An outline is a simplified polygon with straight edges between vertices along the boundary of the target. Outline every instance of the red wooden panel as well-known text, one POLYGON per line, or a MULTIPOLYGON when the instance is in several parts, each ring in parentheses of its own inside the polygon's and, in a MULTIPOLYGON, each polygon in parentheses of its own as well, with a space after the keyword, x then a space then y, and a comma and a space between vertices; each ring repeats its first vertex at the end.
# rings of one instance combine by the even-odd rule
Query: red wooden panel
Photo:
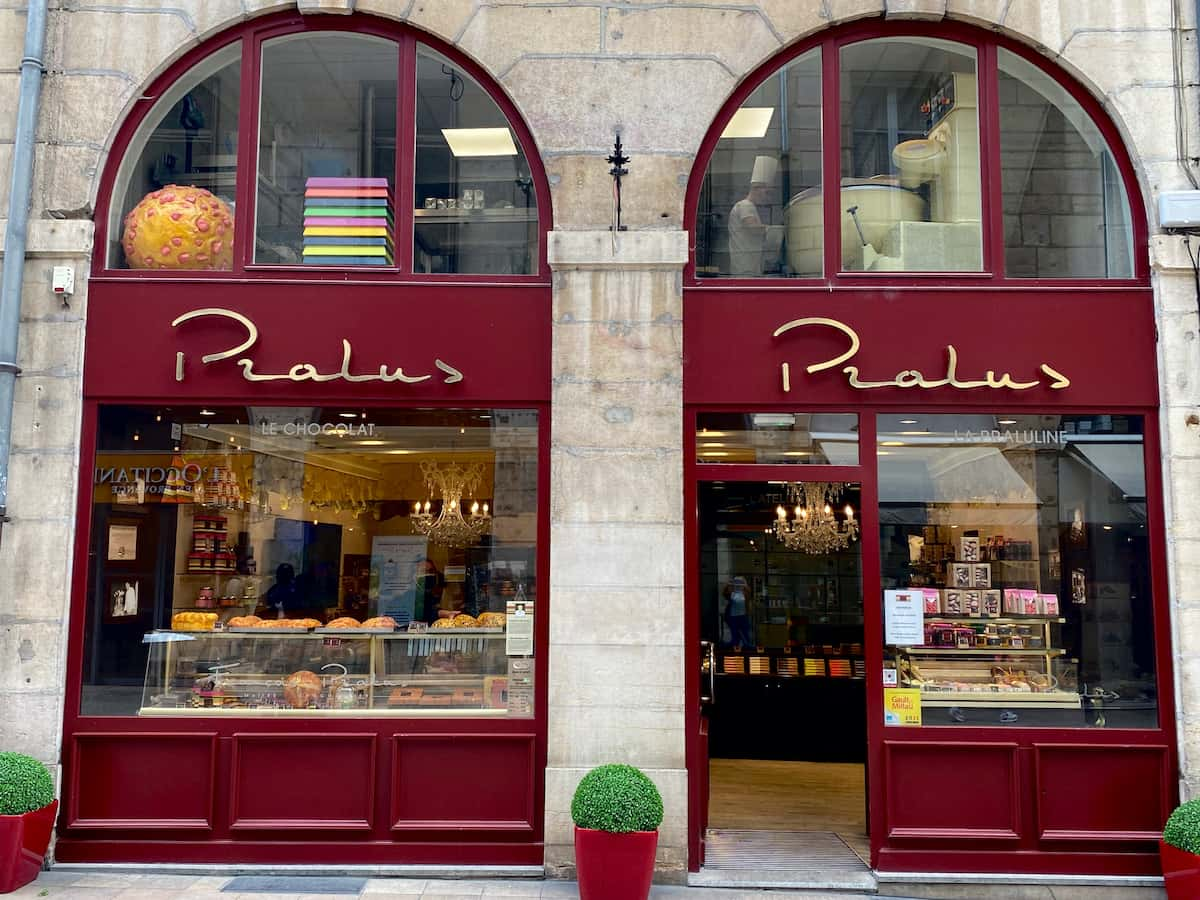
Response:
POLYGON ((1037 790, 1037 817, 1039 838, 1046 841, 1157 841, 1170 810, 1169 752, 1167 746, 1095 746, 1064 744, 1035 744, 1035 766, 1037 790))
POLYGON ((1018 745, 1014 743, 961 743, 903 742, 884 741, 885 790, 887 794, 887 833, 889 838, 931 839, 1017 840, 1020 831, 1019 804, 1018 745))
POLYGON ((372 827, 375 783, 375 734, 336 734, 291 733, 285 734, 234 734, 231 779, 231 829, 310 830, 368 830, 372 827))
POLYGON ((433 734, 395 734, 393 740, 392 830, 410 832, 437 831, 474 832, 503 832, 524 836, 534 832, 534 804, 535 736, 531 734, 493 735, 457 733, 433 734))
POLYGON ((1022 290, 954 296, 937 290, 719 291, 698 288, 685 291, 684 399, 687 404, 772 403, 836 405, 850 410, 868 404, 912 406, 930 403, 989 407, 1091 405, 1103 408, 1157 404, 1153 303, 1149 289, 1067 290, 1050 293, 1022 290), (855 367, 858 385, 878 385, 900 379, 900 385, 852 387, 846 367, 855 367), (1087 341, 1078 340, 1079 322, 1089 322, 1087 341), (730 358, 731 348, 736 348, 737 365, 713 364, 730 358), (801 320, 819 320, 780 331, 784 326, 801 320), (1054 372, 1064 375, 1069 384, 1058 387, 1054 372), (987 387, 988 371, 999 387, 987 387), (1112 366, 1112 359, 1124 359, 1127 365, 1112 366), (782 366, 789 366, 786 391, 782 366), (811 374, 807 368, 827 364, 811 374))
POLYGON ((499 403, 548 401, 550 384, 550 290, 546 287, 497 285, 473 290, 437 285, 399 287, 374 284, 234 284, 172 283, 168 288, 141 280, 131 282, 91 281, 88 299, 95 327, 86 337, 88 361, 110 361, 113 347, 138 346, 142 351, 117 365, 89 363, 84 375, 89 398, 144 397, 208 403, 224 398, 265 398, 307 406, 347 396, 371 402, 499 403), (480 347, 516 348, 514 352, 478 353, 480 347), (239 351, 222 359, 202 360, 235 349, 239 351), (182 315, 207 311, 173 325, 182 315))
POLYGON ((216 734, 212 733, 76 733, 73 738, 67 800, 67 826, 71 828, 180 830, 211 829, 216 751, 216 734))

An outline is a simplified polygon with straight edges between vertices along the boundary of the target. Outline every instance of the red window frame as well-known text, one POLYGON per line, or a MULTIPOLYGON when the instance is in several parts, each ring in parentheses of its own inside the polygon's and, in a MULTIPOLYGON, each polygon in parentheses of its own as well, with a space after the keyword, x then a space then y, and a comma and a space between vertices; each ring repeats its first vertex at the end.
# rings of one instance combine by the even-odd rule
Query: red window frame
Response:
POLYGON ((545 284, 549 278, 546 234, 552 227, 552 203, 548 183, 533 136, 512 102, 496 85, 491 76, 438 38, 389 20, 368 16, 303 15, 293 12, 258 18, 224 32, 181 56, 141 94, 115 136, 98 190, 92 280, 207 280, 227 282, 322 281, 373 283, 422 283, 545 284), (253 262, 253 230, 240 223, 255 221, 259 110, 262 44, 283 35, 323 33, 372 35, 397 42, 399 53, 395 184, 397 213, 395 238, 396 252, 395 266, 369 269, 266 264, 253 262), (237 160, 236 209, 244 210, 235 229, 233 269, 225 271, 201 270, 131 270, 108 267, 109 225, 116 173, 130 150, 134 136, 163 92, 209 55, 238 41, 242 42, 237 160), (537 271, 526 275, 428 274, 412 272, 415 153, 399 150, 415 146, 416 45, 424 45, 446 57, 481 86, 505 115, 530 168, 538 205, 537 271))
POLYGON ((1096 99, 1077 84, 1060 76, 1030 49, 1004 37, 965 25, 938 22, 937 26, 913 22, 883 25, 879 19, 816 35, 764 63, 748 75, 715 117, 695 159, 685 197, 684 227, 689 233, 689 257, 684 269, 684 286, 714 289, 752 287, 757 290, 852 287, 974 288, 1003 286, 1028 288, 1068 286, 1121 287, 1149 284, 1149 259, 1136 248, 1148 246, 1148 227, 1138 180, 1119 131, 1096 99), (840 49, 875 38, 936 38, 958 43, 975 51, 977 64, 982 199, 983 265, 981 272, 841 272, 839 207, 837 192, 824 190, 823 276, 786 278, 696 277, 696 232, 701 188, 723 130, 743 102, 769 77, 797 57, 816 48, 821 52, 822 186, 841 184, 840 133, 840 49), (1129 206, 1134 253, 1132 278, 1009 278, 1004 271, 1003 206, 1000 173, 1000 114, 998 98, 997 48, 1008 50, 1038 68, 1065 89, 1079 103, 1102 134, 1120 172, 1129 206))

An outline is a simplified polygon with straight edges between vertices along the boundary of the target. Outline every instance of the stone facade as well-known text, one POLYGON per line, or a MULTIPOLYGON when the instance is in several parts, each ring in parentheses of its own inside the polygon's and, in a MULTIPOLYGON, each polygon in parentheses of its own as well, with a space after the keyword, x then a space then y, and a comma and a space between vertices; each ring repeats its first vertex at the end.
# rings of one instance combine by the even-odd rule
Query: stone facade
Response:
MULTIPOLYGON (((679 876, 686 864, 686 777, 683 690, 682 266, 685 260, 684 191, 697 149, 714 116, 739 82, 771 56, 817 30, 866 17, 959 21, 998 31, 1032 47, 1076 77, 1109 111, 1127 143, 1152 220, 1159 191, 1191 187, 1176 145, 1175 109, 1185 110, 1186 147, 1198 148, 1196 35, 1190 3, 1174 23, 1171 0, 730 0, 726 2, 624 0, 304 0, 302 10, 380 15, 408 22, 456 46, 495 78, 530 127, 551 180, 555 229, 549 242, 554 281, 551 542, 553 601, 546 826, 547 864, 556 873, 571 868, 570 796, 581 773, 592 764, 622 758, 647 768, 663 790, 667 808, 659 865, 679 876), (618 130, 632 159, 623 197, 628 233, 609 233, 611 184, 604 159, 618 130), (601 630, 589 613, 602 598, 620 628, 601 630), (1172 41, 1177 41, 1184 83, 1176 84, 1172 41)), ((23 306, 9 523, 0 541, 0 745, 58 763, 79 445, 82 342, 98 177, 115 131, 150 79, 197 42, 245 18, 296 6, 280 0, 54 0, 51 10, 23 306), (56 263, 76 266, 78 289, 67 309, 48 291, 49 268, 56 263)), ((1200 333, 1190 265, 1181 238, 1160 234, 1153 220, 1151 253, 1159 330, 1166 494, 1182 771, 1185 793, 1200 792, 1200 451, 1200 333)), ((18 66, 25 20, 22 4, 9 2, 0 9, 0 210, 6 210, 18 66)), ((1039 251, 1056 240, 1053 220, 1043 224, 1037 211, 1013 208, 1012 221, 1039 251)))

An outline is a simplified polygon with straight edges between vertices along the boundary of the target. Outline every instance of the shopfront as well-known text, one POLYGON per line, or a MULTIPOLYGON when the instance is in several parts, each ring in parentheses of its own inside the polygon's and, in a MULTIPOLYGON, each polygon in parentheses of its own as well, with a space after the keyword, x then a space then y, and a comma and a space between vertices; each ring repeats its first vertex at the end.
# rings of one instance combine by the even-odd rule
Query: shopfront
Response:
POLYGON ((436 41, 378 19, 287 15, 258 19, 220 36, 179 61, 149 89, 119 133, 102 183, 86 337, 82 459, 65 713, 63 809, 55 858, 62 862, 542 865, 546 718, 548 409, 549 385, 548 189, 526 128, 476 68, 436 41))
POLYGON ((736 835, 743 846, 780 846, 783 833, 821 833, 883 873, 927 872, 1143 875, 1157 872, 1157 835, 1175 797, 1177 778, 1159 438, 1156 338, 1140 194, 1117 134, 1093 99, 1026 50, 976 30, 871 24, 820 35, 751 75, 714 123, 693 171, 687 205, 694 250, 685 277, 686 630, 688 646, 689 868, 699 870, 736 835))

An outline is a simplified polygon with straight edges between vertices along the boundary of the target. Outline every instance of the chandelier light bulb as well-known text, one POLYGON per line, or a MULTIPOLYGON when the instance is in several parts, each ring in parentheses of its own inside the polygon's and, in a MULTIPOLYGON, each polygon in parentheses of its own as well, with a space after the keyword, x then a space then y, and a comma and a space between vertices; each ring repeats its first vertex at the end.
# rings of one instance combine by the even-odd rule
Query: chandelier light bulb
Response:
POLYGON ((782 505, 778 505, 776 511, 776 513, 779 520, 786 520, 786 510, 782 505))

